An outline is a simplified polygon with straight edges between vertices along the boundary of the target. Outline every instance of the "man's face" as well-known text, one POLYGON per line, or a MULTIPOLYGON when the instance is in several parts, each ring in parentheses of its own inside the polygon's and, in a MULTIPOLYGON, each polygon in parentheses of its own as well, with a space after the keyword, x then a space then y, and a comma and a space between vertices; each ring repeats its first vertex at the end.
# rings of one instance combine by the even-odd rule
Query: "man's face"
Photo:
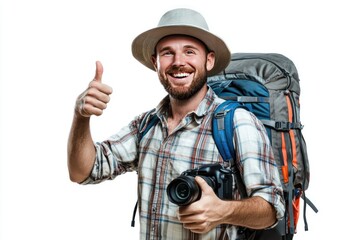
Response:
POLYGON ((215 61, 213 52, 208 53, 204 44, 200 41, 192 37, 181 35, 173 35, 164 38, 157 43, 155 55, 153 59, 154 66, 157 71, 160 81, 171 97, 180 100, 188 99, 196 94, 206 84, 207 78, 207 71, 211 70, 215 61))

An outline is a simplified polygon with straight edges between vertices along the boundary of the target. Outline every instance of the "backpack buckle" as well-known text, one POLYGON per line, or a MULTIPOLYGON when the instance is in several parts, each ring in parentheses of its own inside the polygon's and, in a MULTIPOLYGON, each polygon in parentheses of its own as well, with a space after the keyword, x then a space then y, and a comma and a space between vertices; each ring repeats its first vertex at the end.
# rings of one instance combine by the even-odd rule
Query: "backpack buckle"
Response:
POLYGON ((284 130, 282 131, 289 130, 290 130, 291 126, 290 127, 291 123, 287 122, 275 122, 275 129, 280 130, 284 130))
POLYGON ((225 110, 220 111, 214 114, 214 117, 218 119, 221 118, 225 117, 225 116, 230 110, 229 109, 225 109, 225 110))
POLYGON ((298 122, 299 123, 285 122, 275 122, 275 129, 278 130, 288 131, 292 129, 301 129, 299 130, 303 129, 303 125, 302 124, 298 122))

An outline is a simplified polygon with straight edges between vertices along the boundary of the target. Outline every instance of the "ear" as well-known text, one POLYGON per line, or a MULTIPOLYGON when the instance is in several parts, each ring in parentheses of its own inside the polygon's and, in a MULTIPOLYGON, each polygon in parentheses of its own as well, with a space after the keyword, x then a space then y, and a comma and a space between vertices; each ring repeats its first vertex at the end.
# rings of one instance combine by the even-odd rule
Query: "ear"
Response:
POLYGON ((207 54, 207 58, 206 67, 207 71, 209 71, 213 69, 215 62, 215 53, 212 51, 207 54))
POLYGON ((157 60, 156 55, 152 55, 151 59, 155 70, 156 72, 158 68, 157 67, 157 60))

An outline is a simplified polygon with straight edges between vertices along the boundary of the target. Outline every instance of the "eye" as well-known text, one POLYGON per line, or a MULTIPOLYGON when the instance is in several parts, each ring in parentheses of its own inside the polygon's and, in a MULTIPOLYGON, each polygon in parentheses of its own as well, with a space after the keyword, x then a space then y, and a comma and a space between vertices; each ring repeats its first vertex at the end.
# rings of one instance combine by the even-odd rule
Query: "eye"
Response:
POLYGON ((190 55, 195 54, 195 51, 192 49, 187 49, 186 52, 187 55, 190 55))
POLYGON ((173 55, 173 52, 169 50, 164 50, 166 51, 163 51, 159 54, 162 56, 169 56, 173 55))

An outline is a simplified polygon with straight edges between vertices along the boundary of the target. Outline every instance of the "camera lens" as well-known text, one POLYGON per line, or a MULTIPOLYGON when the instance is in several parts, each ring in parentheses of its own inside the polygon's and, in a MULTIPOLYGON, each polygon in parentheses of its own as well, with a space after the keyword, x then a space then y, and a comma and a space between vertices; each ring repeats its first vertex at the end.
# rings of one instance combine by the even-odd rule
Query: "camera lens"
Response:
POLYGON ((175 193, 177 197, 177 198, 181 199, 185 199, 189 198, 190 192, 189 186, 185 183, 183 182, 181 182, 177 185, 176 186, 175 193))
POLYGON ((190 176, 181 176, 171 181, 167 188, 167 192, 169 199, 171 202, 180 206, 187 205, 193 202, 198 200, 200 198, 201 192, 198 186, 195 181, 194 177, 190 176))

